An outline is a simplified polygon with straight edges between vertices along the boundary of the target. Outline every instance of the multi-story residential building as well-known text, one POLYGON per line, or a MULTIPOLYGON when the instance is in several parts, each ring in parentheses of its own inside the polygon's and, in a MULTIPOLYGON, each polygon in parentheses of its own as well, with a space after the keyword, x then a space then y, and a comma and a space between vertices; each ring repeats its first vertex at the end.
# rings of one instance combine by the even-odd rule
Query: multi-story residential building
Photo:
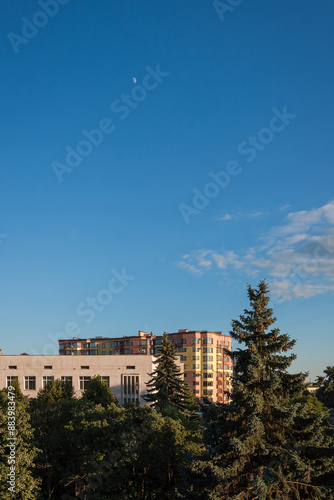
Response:
MULTIPOLYGON (((190 331, 186 329, 173 333, 168 333, 169 340, 174 344, 176 352, 180 357, 180 361, 184 364, 184 378, 197 398, 208 397, 214 401, 222 403, 227 402, 227 397, 223 392, 231 388, 231 379, 233 372, 232 360, 224 354, 223 348, 231 349, 231 337, 220 332, 200 331, 190 331)), ((163 337, 139 331, 137 336, 127 336, 116 338, 97 337, 88 339, 82 339, 76 338, 64 340, 59 340, 59 354, 64 355, 148 355, 158 354, 163 337)))
POLYGON ((139 331, 137 336, 125 336, 117 338, 98 337, 82 339, 76 338, 64 340, 59 340, 59 354, 64 355, 118 355, 125 354, 129 355, 134 354, 144 354, 149 355, 155 353, 154 344, 156 337, 153 333, 149 334, 139 331))
MULTIPOLYGON (((76 396, 80 397, 90 379, 96 375, 100 375, 110 388, 121 404, 130 402, 146 404, 142 397, 147 393, 146 383, 151 379, 149 375, 154 369, 154 356, 119 356, 107 357, 99 355, 87 358, 70 356, 66 357, 54 355, 0 355, 0 388, 9 387, 14 379, 18 380, 23 394, 31 398, 35 398, 39 390, 53 379, 60 379, 69 382, 73 385, 76 396)), ((183 371, 183 364, 179 361, 180 370, 183 371)))

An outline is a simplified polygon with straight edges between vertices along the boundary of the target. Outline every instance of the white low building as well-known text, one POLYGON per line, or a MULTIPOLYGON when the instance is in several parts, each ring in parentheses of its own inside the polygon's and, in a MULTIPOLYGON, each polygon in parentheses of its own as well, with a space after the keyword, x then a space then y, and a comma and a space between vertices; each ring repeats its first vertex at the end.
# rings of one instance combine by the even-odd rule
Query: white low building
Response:
MULTIPOLYGON (((106 382, 121 405, 128 402, 137 402, 141 405, 146 403, 142 398, 147 392, 146 384, 150 379, 150 375, 156 367, 153 363, 155 357, 150 355, 102 356, 103 355, 87 356, 31 355, 0 355, 0 388, 8 387, 14 379, 18 380, 23 394, 31 398, 35 398, 39 390, 53 379, 61 379, 72 383, 76 396, 80 397, 92 377, 98 375, 106 382)), ((183 372, 183 363, 177 362, 183 372)))

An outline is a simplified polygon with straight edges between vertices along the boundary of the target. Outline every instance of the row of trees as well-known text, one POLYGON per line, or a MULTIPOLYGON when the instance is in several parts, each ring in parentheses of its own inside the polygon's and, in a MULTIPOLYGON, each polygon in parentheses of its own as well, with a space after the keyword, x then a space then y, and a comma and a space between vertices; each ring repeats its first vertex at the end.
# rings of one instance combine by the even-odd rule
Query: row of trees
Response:
MULTIPOLYGON (((232 325, 231 335, 242 347, 232 352, 225 348, 225 353, 235 360, 235 372, 229 405, 223 405, 206 400, 201 403, 201 418, 197 414, 198 405, 176 366, 174 348, 165 335, 148 387, 145 406, 122 408, 104 383, 97 377, 91 381, 81 400, 74 399, 72 387, 59 381, 50 382, 31 406, 16 384, 16 494, 9 492, 7 482, 9 449, 7 445, 7 416, 8 393, 7 388, 0 393, 0 495, 1 499, 36 499, 149 500, 154 499, 225 500, 307 500, 334 499, 334 434, 328 419, 328 411, 315 397, 305 394, 306 373, 291 374, 287 371, 296 356, 290 352, 296 342, 273 326, 276 320, 269 305, 268 288, 262 280, 257 289, 248 288, 250 307, 232 325)), ((323 401, 330 396, 331 367, 323 381, 323 401)))

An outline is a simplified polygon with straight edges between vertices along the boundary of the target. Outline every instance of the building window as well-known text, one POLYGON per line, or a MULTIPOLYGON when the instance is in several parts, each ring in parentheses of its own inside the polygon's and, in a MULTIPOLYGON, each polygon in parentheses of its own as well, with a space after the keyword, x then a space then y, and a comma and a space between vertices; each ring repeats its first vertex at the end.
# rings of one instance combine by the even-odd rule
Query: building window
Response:
POLYGON ((113 348, 114 347, 114 343, 112 342, 109 343, 109 348, 113 348))
POLYGON ((182 344, 186 344, 187 343, 187 339, 185 338, 182 339, 182 344))
POLYGON ((230 345, 229 341, 226 341, 226 346, 228 347, 230 345))
POLYGON ((52 369, 52 366, 50 365, 46 365, 45 364, 44 369, 52 369))
POLYGON ((85 355, 89 355, 89 352, 87 351, 83 351, 82 354, 85 355))
POLYGON ((110 384, 110 377, 108 376, 102 376, 101 378, 102 382, 106 383, 108 386, 109 388, 110 384))
POLYGON ((203 387, 212 386, 213 386, 213 382, 211 381, 203 381, 203 387))
POLYGON ((199 381, 193 381, 193 385, 199 385, 199 381))
POLYGON ((17 366, 15 365, 12 365, 8 366, 8 369, 17 369, 17 366))
POLYGON ((213 390, 208 389, 204 389, 203 391, 203 395, 211 395, 213 394, 213 390))
POLYGON ((198 356, 193 356, 193 361, 196 361, 200 359, 200 357, 198 356))
POLYGON ((199 344, 200 340, 199 338, 193 338, 193 344, 199 344))
POLYGON ((135 370, 136 367, 131 365, 130 366, 126 366, 126 369, 130 369, 135 370))
POLYGON ((183 355, 181 355, 181 361, 186 361, 187 359, 187 357, 183 355))
POLYGON ((213 344, 213 339, 211 338, 204 338, 203 340, 203 344, 213 344))
POLYGON ((133 341, 126 341, 125 340, 124 345, 129 346, 133 346, 133 341))
POLYGON ((225 364, 224 365, 224 370, 229 370, 230 368, 230 366, 225 364))
POLYGON ((54 377, 52 376, 43 376, 42 379, 42 388, 44 389, 48 384, 54 380, 54 377))
POLYGON ((71 344, 70 343, 66 343, 66 348, 71 348, 71 344))
POLYGON ((111 351, 113 350, 109 351, 109 355, 113 355, 113 351, 111 351))
POLYGON ((98 353, 98 351, 96 350, 90 350, 89 353, 91 355, 97 355, 98 353))
POLYGON ((125 351, 125 354, 133 354, 133 349, 127 349, 129 348, 125 349, 124 353, 125 351))
POLYGON ((66 383, 68 383, 72 385, 72 376, 61 376, 61 380, 66 383))
POLYGON ((18 381, 18 376, 7 376, 7 383, 6 387, 8 387, 12 385, 12 382, 17 381, 18 381))
POLYGON ((89 376, 80 376, 79 379, 79 386, 80 390, 86 390, 89 382, 91 379, 91 377, 89 376))
POLYGON ((106 351, 102 351, 102 355, 106 355, 106 351))
MULTIPOLYGON (((150 340, 140 340, 139 343, 139 345, 146 346, 146 345, 150 345, 150 340)), ((133 345, 133 343, 129 344, 127 345, 133 345)))
POLYGON ((25 390, 36 390, 36 377, 34 376, 25 376, 24 379, 25 384, 24 386, 25 390))
POLYGON ((194 347, 193 350, 193 352, 199 352, 200 350, 200 348, 196 347, 194 347))
POLYGON ((203 373, 203 378, 213 378, 213 374, 211 373, 203 373))
POLYGON ((105 349, 106 347, 106 343, 102 343, 102 349, 105 349))
POLYGON ((206 347, 208 348, 203 348, 203 353, 213 353, 213 348, 211 347, 206 347))
POLYGON ((89 366, 85 365, 80 367, 82 368, 80 369, 89 369, 89 366))
POLYGON ((162 343, 162 339, 156 339, 154 342, 155 345, 161 345, 162 343))
POLYGON ((203 361, 213 361, 213 356, 203 356, 203 361))
POLYGON ((148 353, 147 352, 147 350, 145 349, 139 349, 139 353, 144 354, 148 353))
POLYGON ((230 362, 230 358, 228 357, 224 357, 224 361, 226 362, 230 362))
POLYGON ((123 378, 123 403, 139 403, 139 376, 135 375, 124 375, 123 378))
POLYGON ((199 364, 193 364, 193 369, 199 369, 199 364))
POLYGON ((211 370, 213 369, 213 365, 211 364, 203 364, 203 370, 211 370))
POLYGON ((91 342, 90 345, 91 349, 93 347, 97 347, 97 344, 95 342, 91 342))
POLYGON ((88 348, 89 346, 89 344, 88 343, 84 343, 83 346, 84 348, 88 348))

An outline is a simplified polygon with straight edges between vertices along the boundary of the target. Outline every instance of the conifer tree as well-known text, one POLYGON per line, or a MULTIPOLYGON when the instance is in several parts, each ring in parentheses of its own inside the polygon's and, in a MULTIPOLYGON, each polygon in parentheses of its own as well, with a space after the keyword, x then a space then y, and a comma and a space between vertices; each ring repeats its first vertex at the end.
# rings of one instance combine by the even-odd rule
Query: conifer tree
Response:
POLYGON ((190 389, 184 381, 181 373, 181 369, 176 365, 177 356, 175 354, 175 349, 173 345, 168 339, 168 334, 164 333, 160 353, 153 363, 157 366, 153 373, 149 374, 152 378, 147 384, 147 394, 143 397, 147 403, 150 403, 152 407, 162 410, 169 406, 175 407, 182 412, 192 414, 195 408, 194 402, 190 395, 190 389))
POLYGON ((32 500, 36 499, 38 494, 40 480, 33 478, 34 460, 38 450, 34 447, 33 432, 30 422, 29 407, 29 401, 27 397, 23 395, 18 382, 14 380, 9 388, 4 388, 0 393, 0 496, 1 500, 10 500, 14 499, 23 500, 32 500))
POLYGON ((206 460, 196 460, 188 476, 188 480, 192 485, 188 490, 187 497, 192 499, 259 500, 290 500, 334 499, 333 431, 329 428, 327 415, 315 409, 313 405, 299 398, 304 391, 306 374, 291 374, 286 371, 297 356, 288 353, 296 343, 286 334, 281 334, 278 328, 269 329, 275 322, 272 309, 268 307, 268 289, 265 281, 260 281, 257 291, 248 286, 248 295, 251 307, 237 320, 232 321, 231 337, 246 347, 232 351, 225 349, 225 353, 234 359, 235 373, 232 393, 226 392, 231 399, 230 405, 214 404, 207 401, 203 408, 206 425, 205 438, 207 449, 206 460))

